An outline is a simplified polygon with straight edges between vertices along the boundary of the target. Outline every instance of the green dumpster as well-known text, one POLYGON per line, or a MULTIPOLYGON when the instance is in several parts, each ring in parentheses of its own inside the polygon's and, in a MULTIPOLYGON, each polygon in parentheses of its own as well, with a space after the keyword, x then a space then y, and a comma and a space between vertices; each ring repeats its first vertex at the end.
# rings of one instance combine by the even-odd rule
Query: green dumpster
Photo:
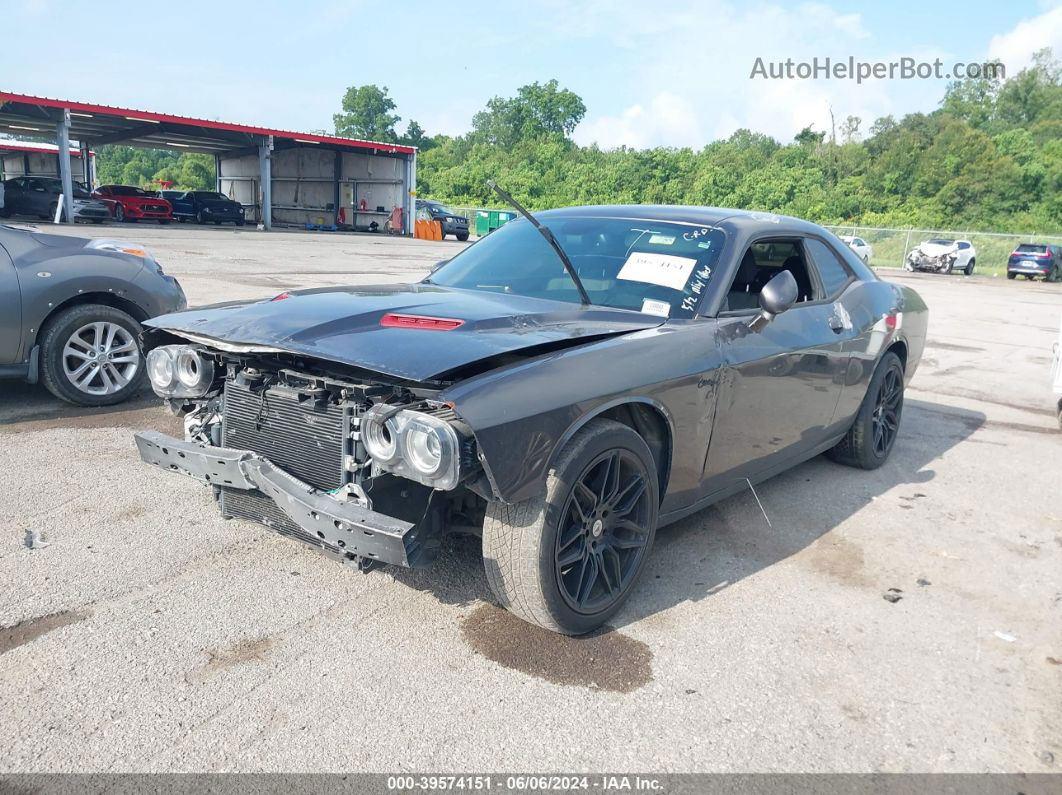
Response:
POLYGON ((475 220, 475 234, 479 237, 485 236, 491 229, 489 225, 490 218, 488 212, 483 210, 477 210, 475 220))

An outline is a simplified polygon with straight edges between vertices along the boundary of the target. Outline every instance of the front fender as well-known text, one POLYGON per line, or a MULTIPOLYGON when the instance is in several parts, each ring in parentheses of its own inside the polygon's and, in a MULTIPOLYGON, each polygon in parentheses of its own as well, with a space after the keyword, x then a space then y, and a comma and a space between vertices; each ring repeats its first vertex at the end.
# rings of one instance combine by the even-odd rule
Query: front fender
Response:
POLYGON ((713 419, 720 358, 713 320, 704 319, 661 326, 530 359, 463 381, 441 392, 439 399, 453 403, 455 410, 473 429, 483 464, 497 499, 515 503, 540 493, 555 456, 584 423, 620 404, 631 402, 651 406, 665 418, 672 436, 668 493, 696 493, 713 419))

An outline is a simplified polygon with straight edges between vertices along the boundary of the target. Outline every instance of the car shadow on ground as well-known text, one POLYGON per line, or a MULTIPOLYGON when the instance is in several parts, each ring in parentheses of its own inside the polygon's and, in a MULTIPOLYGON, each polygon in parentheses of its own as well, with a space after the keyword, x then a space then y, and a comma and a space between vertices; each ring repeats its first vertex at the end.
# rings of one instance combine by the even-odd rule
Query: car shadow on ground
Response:
POLYGON ((129 399, 114 406, 88 407, 76 406, 56 398, 42 386, 19 383, 5 383, 0 386, 0 434, 30 432, 55 428, 82 429, 121 427, 135 429, 152 429, 183 436, 183 421, 172 414, 150 388, 145 387, 129 399))
MULTIPOLYGON (((903 508, 924 495, 918 487, 935 479, 934 461, 983 427, 986 419, 983 413, 907 398, 900 436, 886 465, 872 472, 841 466, 821 455, 755 487, 763 507, 762 512, 752 492, 741 493, 658 531, 651 556, 631 598, 609 624, 617 629, 687 602, 697 602, 803 550, 860 511, 872 501, 898 487, 910 487, 897 497, 899 504, 889 522, 902 521, 903 508)), ((464 606, 479 600, 494 602, 484 574, 479 539, 457 536, 447 542, 438 562, 424 570, 394 570, 395 578, 413 588, 430 592, 443 603, 464 606)), ((861 553, 841 544, 816 561, 830 576, 856 584, 864 576, 861 553)))

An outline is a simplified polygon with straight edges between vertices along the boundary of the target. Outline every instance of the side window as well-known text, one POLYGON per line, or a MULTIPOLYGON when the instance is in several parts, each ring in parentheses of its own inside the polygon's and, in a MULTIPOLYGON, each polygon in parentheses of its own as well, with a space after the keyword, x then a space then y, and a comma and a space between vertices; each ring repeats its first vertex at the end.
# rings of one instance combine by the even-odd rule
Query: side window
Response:
POLYGON ((850 279, 851 275, 833 251, 823 242, 813 238, 808 238, 805 242, 812 257, 826 295, 823 297, 832 297, 838 293, 850 279))
POLYGON ((856 238, 853 241, 856 246, 862 247, 866 245, 864 241, 862 239, 856 238))
POLYGON ((959 243, 958 241, 958 248, 963 250, 971 248, 970 247, 970 243, 964 241, 960 241, 959 243))
POLYGON ((814 300, 818 297, 800 241, 795 239, 779 239, 755 242, 745 251, 729 290, 723 311, 741 311, 759 308, 759 291, 776 275, 784 270, 791 272, 799 286, 797 304, 814 300))

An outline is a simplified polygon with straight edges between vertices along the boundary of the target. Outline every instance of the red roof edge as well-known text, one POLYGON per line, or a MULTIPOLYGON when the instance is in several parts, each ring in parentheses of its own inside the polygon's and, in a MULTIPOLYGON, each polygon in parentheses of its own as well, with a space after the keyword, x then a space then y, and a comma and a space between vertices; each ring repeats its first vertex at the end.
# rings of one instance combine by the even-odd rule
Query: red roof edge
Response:
POLYGON ((0 90, 0 103, 8 101, 34 104, 45 107, 64 108, 72 111, 117 116, 133 116, 141 119, 258 135, 269 135, 280 138, 330 144, 360 149, 371 149, 392 153, 414 154, 417 147, 381 142, 377 142, 341 137, 289 131, 166 114, 147 111, 25 95, 0 90))
MULTIPOLYGON (((43 154, 50 154, 59 152, 57 145, 51 149, 36 147, 25 146, 15 142, 9 143, 4 139, 0 139, 0 152, 25 152, 43 154)), ((80 156, 80 149, 71 148, 69 153, 73 156, 80 156)), ((89 150, 89 157, 95 157, 95 151, 89 150)))

